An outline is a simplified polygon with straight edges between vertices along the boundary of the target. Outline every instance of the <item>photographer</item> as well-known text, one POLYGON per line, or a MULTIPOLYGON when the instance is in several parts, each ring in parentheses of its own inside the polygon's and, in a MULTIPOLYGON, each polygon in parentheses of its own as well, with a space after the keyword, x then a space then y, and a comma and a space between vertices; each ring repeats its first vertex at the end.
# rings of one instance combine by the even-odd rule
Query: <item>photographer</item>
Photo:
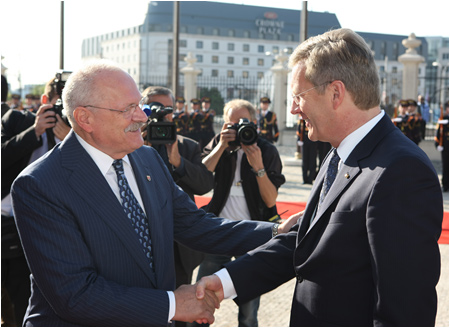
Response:
MULTIPOLYGON (((194 194, 203 195, 212 189, 213 185, 213 176, 201 162, 201 150, 199 144, 194 140, 176 133, 176 142, 172 142, 172 137, 169 135, 167 141, 158 140, 157 144, 152 143, 151 137, 147 137, 147 128, 143 135, 146 144, 151 146, 156 149, 166 165, 176 184, 182 188, 194 202, 194 194)), ((204 254, 193 250, 177 242, 174 242, 174 251, 176 278, 176 287, 186 284, 191 284, 193 271, 201 262, 204 258, 204 254)), ((157 121, 169 122, 173 122, 173 115, 171 109, 174 102, 174 98, 171 90, 163 87, 149 87, 141 94, 145 97, 144 102, 155 109, 155 103, 159 103, 162 106, 156 110, 163 115, 157 121)), ((186 323, 176 322, 176 326, 185 326, 186 323)), ((169 129, 167 125, 161 127, 169 129)), ((154 116, 159 115, 155 113, 154 116)))
MULTIPOLYGON (((257 136, 256 123, 256 111, 252 104, 245 100, 236 99, 227 103, 224 108, 224 124, 221 132, 213 138, 209 144, 204 148, 204 157, 203 162, 210 171, 215 173, 214 191, 211 202, 206 206, 205 210, 230 219, 262 220, 266 221, 277 217, 276 200, 278 193, 278 188, 285 182, 285 178, 282 174, 282 163, 276 147, 266 140, 257 136)), ((259 306, 259 297, 239 306, 239 326, 258 326, 257 313, 259 306)), ((222 265, 230 261, 232 257, 207 254, 199 269, 198 280, 202 277, 213 273, 220 269, 222 265)))
POLYGON ((1 169, 2 179, 1 185, 2 207, 2 287, 5 287, 14 306, 15 318, 15 324, 21 325, 30 294, 29 270, 22 249, 13 216, 10 193, 10 189, 13 181, 24 168, 47 152, 58 141, 63 139, 71 129, 63 120, 60 114, 55 114, 53 107, 61 96, 63 81, 55 77, 47 83, 41 99, 43 104, 36 113, 11 109, 2 116, 1 137, 1 151, 2 165, 1 169))

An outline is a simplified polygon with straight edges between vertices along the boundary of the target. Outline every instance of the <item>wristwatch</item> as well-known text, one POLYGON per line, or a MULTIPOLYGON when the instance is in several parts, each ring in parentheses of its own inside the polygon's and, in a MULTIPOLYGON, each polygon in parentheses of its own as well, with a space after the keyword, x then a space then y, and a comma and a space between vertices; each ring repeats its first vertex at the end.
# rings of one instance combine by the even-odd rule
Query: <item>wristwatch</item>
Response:
POLYGON ((274 224, 272 228, 272 237, 274 237, 278 235, 278 228, 280 224, 274 224))
POLYGON ((265 169, 264 168, 257 171, 253 171, 257 177, 263 177, 266 173, 265 169))

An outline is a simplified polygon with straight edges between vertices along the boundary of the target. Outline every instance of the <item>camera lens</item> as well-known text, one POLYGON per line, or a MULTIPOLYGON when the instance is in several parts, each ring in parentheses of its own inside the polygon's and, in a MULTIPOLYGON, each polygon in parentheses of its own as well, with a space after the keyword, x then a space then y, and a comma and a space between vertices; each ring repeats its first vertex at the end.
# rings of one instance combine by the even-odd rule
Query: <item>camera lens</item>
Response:
POLYGON ((245 126, 239 130, 239 138, 242 144, 246 145, 250 145, 255 143, 258 137, 257 132, 255 128, 251 126, 245 126))
POLYGON ((167 139, 172 137, 172 130, 170 127, 164 126, 160 126, 153 129, 152 130, 152 138, 162 138, 167 139))

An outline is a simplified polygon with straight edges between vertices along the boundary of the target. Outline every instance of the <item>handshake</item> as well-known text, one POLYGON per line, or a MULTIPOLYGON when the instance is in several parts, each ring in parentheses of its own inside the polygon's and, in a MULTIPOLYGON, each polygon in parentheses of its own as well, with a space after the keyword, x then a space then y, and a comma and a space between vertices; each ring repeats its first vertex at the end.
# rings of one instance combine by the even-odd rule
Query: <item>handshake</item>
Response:
POLYGON ((221 281, 218 276, 214 275, 204 277, 194 285, 182 285, 174 291, 176 303, 176 309, 174 318, 172 319, 178 321, 191 322, 195 321, 200 324, 213 323, 215 319, 214 316, 215 309, 219 309, 220 303, 224 298, 224 293, 221 281))

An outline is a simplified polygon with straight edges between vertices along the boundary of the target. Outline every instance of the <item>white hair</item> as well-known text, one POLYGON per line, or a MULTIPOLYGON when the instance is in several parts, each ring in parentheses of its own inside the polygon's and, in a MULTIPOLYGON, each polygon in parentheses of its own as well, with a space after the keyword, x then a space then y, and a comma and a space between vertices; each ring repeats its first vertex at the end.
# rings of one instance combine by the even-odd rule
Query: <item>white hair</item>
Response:
POLYGON ((102 95, 96 84, 97 78, 100 73, 107 71, 117 71, 126 72, 115 63, 109 60, 101 59, 88 62, 85 66, 84 66, 70 75, 63 90, 62 96, 64 108, 72 126, 75 122, 73 115, 74 110, 79 106, 84 106, 89 104, 93 99, 101 97, 102 95))

